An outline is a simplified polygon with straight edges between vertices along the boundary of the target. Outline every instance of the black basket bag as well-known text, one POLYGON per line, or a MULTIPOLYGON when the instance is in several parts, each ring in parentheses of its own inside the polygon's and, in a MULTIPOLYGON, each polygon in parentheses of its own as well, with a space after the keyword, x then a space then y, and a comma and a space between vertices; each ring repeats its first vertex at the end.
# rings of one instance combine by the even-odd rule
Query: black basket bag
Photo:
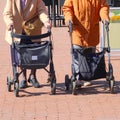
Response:
POLYGON ((16 54, 18 59, 16 60, 19 60, 15 62, 18 63, 19 66, 26 69, 38 69, 47 67, 48 63, 49 65, 50 51, 50 42, 48 41, 44 41, 40 43, 28 44, 19 45, 21 44, 15 44, 15 49, 16 47, 17 54, 16 54))
MULTIPOLYGON (((79 75, 79 79, 83 80, 88 81, 101 78, 105 78, 106 76, 106 69, 105 62, 104 51, 103 51, 96 53, 87 52, 87 49, 83 50, 77 49, 72 50, 75 51, 72 53, 77 55, 77 58, 75 58, 78 62, 79 75)), ((73 65, 76 64, 76 62, 75 64, 73 60, 73 65)))

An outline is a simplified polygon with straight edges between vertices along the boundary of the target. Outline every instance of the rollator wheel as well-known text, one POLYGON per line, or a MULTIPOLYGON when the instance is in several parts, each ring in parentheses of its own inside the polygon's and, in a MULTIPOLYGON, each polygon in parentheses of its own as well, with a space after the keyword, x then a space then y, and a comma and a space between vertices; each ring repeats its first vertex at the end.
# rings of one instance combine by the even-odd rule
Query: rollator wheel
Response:
POLYGON ((56 93, 56 83, 53 83, 51 89, 51 95, 55 95, 56 93))
POLYGON ((11 92, 12 81, 10 77, 7 77, 7 86, 8 92, 11 92))
POLYGON ((114 80, 110 80, 109 83, 110 92, 112 95, 115 91, 114 92, 114 87, 115 81, 114 80))
POLYGON ((14 93, 17 98, 19 95, 19 84, 20 83, 16 82, 14 84, 14 93))
POLYGON ((54 77, 51 77, 51 93, 49 94, 54 95, 56 94, 56 76, 54 74, 54 77))
POLYGON ((113 74, 113 68, 111 62, 109 65, 109 75, 110 79, 109 77, 110 80, 114 79, 113 74))
POLYGON ((114 92, 114 88, 115 82, 113 74, 113 68, 111 62, 109 65, 109 71, 107 77, 106 78, 108 82, 109 80, 109 84, 110 92, 112 95, 114 92))
POLYGON ((73 81, 72 84, 72 93, 73 95, 77 95, 76 85, 76 81, 73 81))
POLYGON ((67 75, 69 74, 65 75, 65 89, 66 91, 70 90, 70 84, 71 80, 69 79, 69 75, 67 75))
POLYGON ((107 74, 106 79, 107 81, 112 80, 114 79, 113 72, 113 68, 111 63, 108 65, 109 69, 109 70, 107 74))

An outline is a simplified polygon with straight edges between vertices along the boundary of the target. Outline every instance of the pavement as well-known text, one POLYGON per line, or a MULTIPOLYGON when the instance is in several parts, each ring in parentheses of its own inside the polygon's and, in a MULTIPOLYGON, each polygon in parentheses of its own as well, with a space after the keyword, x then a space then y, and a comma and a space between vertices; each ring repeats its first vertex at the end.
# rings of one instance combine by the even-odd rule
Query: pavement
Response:
POLYGON ((37 77, 41 85, 41 88, 34 88, 29 83, 29 87, 25 89, 20 89, 19 93, 19 97, 15 97, 12 86, 12 92, 8 92, 6 83, 7 79, 7 76, 12 76, 11 58, 9 49, 9 45, 5 42, 4 37, 5 29, 5 25, 2 18, 3 7, 5 6, 5 1, 1 1, 0 8, 1 8, 0 15, 1 16, 0 23, 0 29, 1 27, 0 34, 0 76, 0 120, 120 120, 120 64, 120 56, 111 56, 111 62, 113 66, 115 81, 115 94, 110 94, 108 89, 108 85, 105 78, 93 81, 92 82, 92 86, 86 87, 79 90, 78 95, 73 95, 65 92, 64 79, 66 74, 71 75, 71 61, 70 44, 70 40, 67 27, 60 27, 52 28, 52 37, 54 50, 53 51, 53 58, 55 69, 56 76, 57 80, 57 84, 56 95, 49 95, 50 90, 50 86, 47 82, 47 78, 48 76, 46 72, 42 69, 37 71, 37 77))

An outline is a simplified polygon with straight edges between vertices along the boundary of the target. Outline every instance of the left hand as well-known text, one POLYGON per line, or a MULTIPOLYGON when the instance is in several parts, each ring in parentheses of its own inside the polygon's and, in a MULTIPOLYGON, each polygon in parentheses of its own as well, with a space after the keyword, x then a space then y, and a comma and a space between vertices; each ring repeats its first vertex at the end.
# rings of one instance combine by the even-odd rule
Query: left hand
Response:
POLYGON ((48 30, 51 29, 52 26, 50 22, 48 21, 44 23, 44 25, 48 30))
POLYGON ((108 26, 110 22, 109 20, 102 20, 103 24, 108 26))

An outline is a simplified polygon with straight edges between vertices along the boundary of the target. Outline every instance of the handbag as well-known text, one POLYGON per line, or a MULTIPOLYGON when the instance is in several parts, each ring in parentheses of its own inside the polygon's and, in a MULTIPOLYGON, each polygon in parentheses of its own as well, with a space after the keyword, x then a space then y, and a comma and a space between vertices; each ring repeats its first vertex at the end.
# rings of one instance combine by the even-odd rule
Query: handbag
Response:
POLYGON ((34 17, 28 20, 23 22, 22 25, 23 31, 24 31, 26 35, 35 35, 39 33, 37 32, 41 33, 41 29, 43 25, 43 24, 39 18, 38 14, 37 16, 34 17))

